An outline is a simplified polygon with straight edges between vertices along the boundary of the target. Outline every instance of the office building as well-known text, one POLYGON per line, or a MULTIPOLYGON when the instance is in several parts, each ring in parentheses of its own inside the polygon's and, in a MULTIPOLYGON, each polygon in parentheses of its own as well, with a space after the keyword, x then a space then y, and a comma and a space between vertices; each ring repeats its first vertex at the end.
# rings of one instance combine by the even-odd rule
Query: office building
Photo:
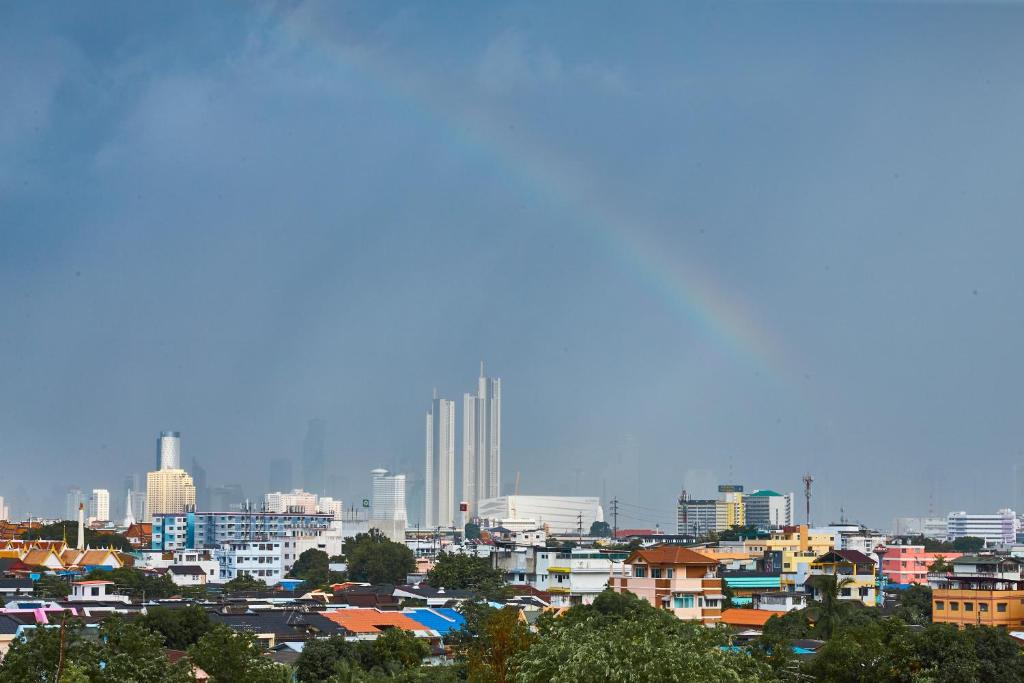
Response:
POLYGON ((240 485, 236 484, 228 484, 223 486, 213 487, 210 491, 210 503, 209 507, 210 511, 242 510, 246 503, 246 499, 244 491, 240 485))
POLYGON ((105 522, 110 520, 110 495, 108 489, 93 489, 89 498, 88 511, 89 522, 100 521, 105 522))
POLYGON ((10 511, 8 506, 5 502, 4 498, 0 495, 0 520, 10 521, 10 511))
POLYGON ((205 468, 203 468, 197 458, 192 457, 192 468, 190 472, 196 489, 196 508, 200 510, 210 509, 210 491, 207 482, 207 474, 205 468))
POLYGON ((926 538, 941 540, 946 538, 947 530, 947 519, 943 517, 896 517, 893 522, 893 535, 899 537, 907 537, 922 536, 926 538))
POLYGON ((403 542, 407 523, 407 515, 405 501, 405 475, 389 475, 386 469, 380 468, 371 471, 372 483, 372 494, 369 526, 380 530, 390 539, 397 542, 403 542))
POLYGON ((439 398, 436 391, 430 409, 426 416, 425 511, 424 519, 426 527, 452 527, 456 524, 455 509, 455 410, 453 401, 439 398))
POLYGON ((303 488, 308 491, 317 492, 323 492, 326 484, 326 421, 317 417, 309 421, 303 443, 302 463, 303 467, 303 488))
MULTIPOLYGON (((688 492, 684 490, 679 498, 677 508, 677 534, 699 537, 705 537, 720 528, 719 511, 719 501, 715 499, 695 499, 689 497, 688 492)), ((723 515, 720 524, 724 526, 725 520, 723 515)))
POLYGON ((292 478, 292 464, 290 459, 282 458, 275 458, 270 461, 268 471, 269 475, 267 491, 289 491, 293 489, 292 478))
POLYGON ((85 501, 83 493, 81 489, 77 487, 71 487, 66 494, 66 501, 64 519, 69 520, 76 520, 78 516, 78 511, 80 507, 85 501))
POLYGON ((468 516, 476 516, 479 499, 487 498, 498 498, 501 494, 501 379, 485 377, 483 364, 481 361, 477 394, 464 394, 462 480, 462 499, 468 503, 468 516))
POLYGON ((189 510, 194 510, 195 504, 195 488, 191 476, 182 469, 162 469, 157 471, 147 473, 147 493, 146 514, 149 519, 160 514, 179 514, 189 510))
POLYGON ((294 489, 289 492, 274 492, 265 494, 264 499, 265 512, 284 513, 288 512, 304 514, 315 514, 318 509, 318 495, 300 489, 294 489))
POLYGON ((156 462, 156 470, 165 469, 180 469, 181 465, 181 457, 180 432, 174 431, 164 431, 159 434, 157 441, 156 462))
POLYGON ((947 515, 947 537, 951 540, 964 537, 977 537, 985 539, 987 545, 1002 544, 1011 544, 1015 542, 1016 520, 1016 513, 1011 509, 1002 509, 994 514, 969 514, 964 511, 952 512, 947 515))
POLYGON ((325 496, 318 497, 317 512, 321 514, 330 514, 336 520, 341 520, 344 514, 343 500, 325 496))
POLYGON ((745 516, 745 524, 765 530, 793 525, 794 521, 795 498, 794 493, 780 494, 771 490, 764 489, 755 491, 744 496, 745 516))
POLYGON ((582 534, 589 534, 590 527, 596 521, 604 521, 604 514, 598 497, 573 496, 550 496, 511 495, 479 500, 479 517, 484 527, 502 526, 510 529, 531 528, 543 528, 550 534, 577 534, 582 529, 582 534))

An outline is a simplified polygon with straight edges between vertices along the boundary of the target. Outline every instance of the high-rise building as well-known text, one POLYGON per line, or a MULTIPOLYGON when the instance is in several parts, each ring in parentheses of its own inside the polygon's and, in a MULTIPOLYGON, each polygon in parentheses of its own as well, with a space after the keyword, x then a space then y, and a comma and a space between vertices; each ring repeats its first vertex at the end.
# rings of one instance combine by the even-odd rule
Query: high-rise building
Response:
POLYGON ((454 498, 455 476, 455 410, 454 401, 438 398, 436 390, 430 410, 426 416, 425 519, 425 526, 430 527, 440 526, 450 527, 455 525, 455 503, 454 498))
POLYGON ((147 493, 146 518, 149 522, 155 514, 179 514, 195 508, 195 487, 191 476, 182 469, 162 469, 154 472, 149 472, 147 476, 147 493))
POLYGON ((1011 544, 1015 541, 1016 521, 1016 513, 1011 509, 1002 509, 993 514, 969 514, 965 511, 951 512, 947 515, 947 536, 951 541, 964 537, 977 537, 985 539, 986 544, 1011 544))
POLYGON ((319 418, 314 418, 309 421, 303 444, 303 486, 306 490, 319 493, 324 491, 325 483, 326 421, 319 418))
POLYGON ((180 444, 180 432, 174 431, 162 431, 157 440, 156 463, 156 469, 179 469, 181 461, 180 456, 181 449, 180 444))
POLYGON ((89 498, 88 511, 89 521, 110 521, 110 495, 108 489, 93 489, 89 498))
POLYGON ((462 490, 463 500, 468 502, 468 516, 476 516, 479 500, 501 496, 501 379, 485 377, 483 361, 481 362, 477 394, 464 394, 463 434, 463 456, 462 460, 463 474, 462 490))
POLYGON ((0 496, 0 520, 10 521, 10 512, 9 508, 5 503, 4 497, 0 496))
POLYGON ((242 509, 246 502, 244 491, 240 485, 236 484, 229 484, 212 488, 210 492, 210 504, 211 512, 221 512, 238 511, 242 509))
POLYGON ((207 483, 207 474, 205 469, 194 456, 192 459, 192 469, 190 473, 193 479, 196 490, 196 506, 197 510, 205 510, 209 509, 210 500, 209 497, 209 489, 207 483))
POLYGON ((84 498, 82 490, 74 486, 68 489, 66 496, 66 504, 64 516, 65 520, 77 520, 79 507, 84 503, 84 498))
POLYGON ((793 525, 794 521, 795 501, 794 493, 780 494, 774 491, 765 489, 766 490, 757 490, 743 497, 745 512, 745 521, 747 525, 752 526, 765 530, 793 525))
POLYGON ((383 519, 407 521, 405 492, 406 479, 404 474, 389 475, 387 469, 380 468, 371 471, 372 481, 372 495, 371 516, 375 519, 383 519))
POLYGON ((724 526, 724 519, 720 519, 720 514, 723 510, 717 499, 698 499, 690 498, 687 491, 683 491, 678 501, 677 512, 677 533, 699 537, 704 537, 724 526))
POLYGON ((271 460, 269 464, 268 491, 289 491, 293 489, 292 480, 292 463, 290 459, 282 458, 276 458, 271 460))

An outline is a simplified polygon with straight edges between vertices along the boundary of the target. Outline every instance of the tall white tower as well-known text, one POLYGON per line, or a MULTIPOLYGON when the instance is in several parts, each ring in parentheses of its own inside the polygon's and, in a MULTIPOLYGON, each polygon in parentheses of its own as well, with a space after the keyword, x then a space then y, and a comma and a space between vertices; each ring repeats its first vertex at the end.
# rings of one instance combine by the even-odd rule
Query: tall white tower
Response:
POLYGON ((463 498, 468 504, 468 516, 476 516, 479 499, 494 498, 500 496, 501 472, 501 379, 485 377, 483 363, 481 361, 477 395, 464 394, 463 436, 463 498))
POLYGON ((455 516, 455 483, 454 479, 455 461, 455 409, 453 401, 439 398, 435 389, 430 412, 426 416, 425 511, 424 521, 427 527, 443 526, 448 527, 454 526, 455 516))
POLYGON ((372 481, 372 501, 371 514, 373 519, 380 520, 391 520, 407 522, 407 513, 405 503, 405 474, 389 475, 387 469, 379 468, 371 471, 372 481))
POLYGON ((174 431, 164 431, 160 433, 157 441, 156 470, 167 469, 180 469, 180 454, 181 450, 180 445, 180 432, 174 431))

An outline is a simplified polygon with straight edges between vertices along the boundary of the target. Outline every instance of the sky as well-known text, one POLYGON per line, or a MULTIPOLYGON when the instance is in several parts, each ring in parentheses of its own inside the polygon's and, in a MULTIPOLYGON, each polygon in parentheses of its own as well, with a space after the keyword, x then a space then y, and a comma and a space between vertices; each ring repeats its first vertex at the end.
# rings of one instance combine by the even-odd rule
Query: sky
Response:
POLYGON ((238 483, 255 499, 267 489, 269 460, 292 457, 297 481, 308 420, 326 420, 329 493, 351 503, 367 495, 374 466, 423 476, 425 414, 434 389, 457 402, 475 386, 480 361, 503 382, 503 482, 509 492, 519 472, 521 493, 597 495, 621 500, 619 526, 674 528, 675 502, 683 485, 702 496, 717 482, 800 493, 802 475, 812 473, 812 521, 850 519, 887 529, 893 517, 1015 506, 1013 466, 1024 463, 1024 289, 1019 258, 1024 244, 1024 6, 1012 3, 877 2, 507 3, 7 3, 0 5, 0 490, 17 515, 60 515, 68 487, 120 489, 125 474, 150 469, 158 432, 180 429, 185 467, 197 458, 212 485, 238 483))

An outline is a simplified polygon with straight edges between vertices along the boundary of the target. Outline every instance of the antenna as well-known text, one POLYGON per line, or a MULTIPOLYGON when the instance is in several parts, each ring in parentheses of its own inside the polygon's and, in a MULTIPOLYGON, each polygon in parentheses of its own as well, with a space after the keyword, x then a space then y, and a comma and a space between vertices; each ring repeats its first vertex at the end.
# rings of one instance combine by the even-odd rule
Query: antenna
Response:
POLYGON ((810 526, 810 510, 811 490, 811 486, 814 480, 810 473, 806 473, 803 477, 802 480, 804 484, 804 490, 806 510, 806 522, 809 528, 810 526))

